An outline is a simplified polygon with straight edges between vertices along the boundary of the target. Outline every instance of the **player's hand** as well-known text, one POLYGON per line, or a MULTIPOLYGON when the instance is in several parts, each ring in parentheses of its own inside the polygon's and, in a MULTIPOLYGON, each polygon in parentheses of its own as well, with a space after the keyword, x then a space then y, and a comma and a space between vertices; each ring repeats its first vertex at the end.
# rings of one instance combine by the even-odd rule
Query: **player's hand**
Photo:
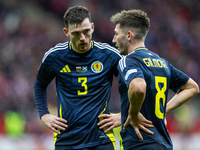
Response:
POLYGON ((165 116, 164 122, 167 127, 167 120, 165 116))
POLYGON ((106 133, 116 127, 120 126, 121 124, 121 113, 117 113, 119 114, 103 114, 97 117, 101 120, 100 121, 97 125, 98 125, 100 129, 106 128, 106 130, 104 132, 106 133))
POLYGON ((60 118, 56 116, 50 114, 46 114, 42 116, 41 119, 44 124, 50 129, 55 132, 59 134, 61 133, 60 130, 64 130, 68 127, 67 122, 68 121, 62 118, 60 118))
POLYGON ((133 117, 129 115, 128 116, 126 122, 125 122, 123 127, 124 129, 129 125, 131 125, 134 129, 136 133, 140 140, 143 140, 143 138, 139 130, 140 130, 140 129, 149 134, 152 134, 153 136, 154 133, 148 129, 146 128, 150 128, 154 127, 154 126, 151 121, 147 120, 141 113, 138 113, 138 115, 133 117))

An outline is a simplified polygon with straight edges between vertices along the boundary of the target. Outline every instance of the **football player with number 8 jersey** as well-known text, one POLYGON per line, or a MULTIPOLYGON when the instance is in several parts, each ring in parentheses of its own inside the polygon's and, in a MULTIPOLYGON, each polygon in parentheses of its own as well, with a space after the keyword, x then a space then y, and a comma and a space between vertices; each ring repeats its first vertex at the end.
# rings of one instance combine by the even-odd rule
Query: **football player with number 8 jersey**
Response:
POLYGON ((121 134, 122 137, 124 150, 172 150, 173 146, 164 121, 166 115, 173 110, 189 100, 199 93, 199 88, 195 81, 182 72, 175 68, 164 59, 146 48, 144 42, 150 26, 150 21, 145 12, 136 9, 126 11, 124 10, 116 14, 111 17, 111 22, 115 23, 115 34, 113 38, 113 42, 118 47, 121 55, 127 55, 119 61, 118 69, 119 73, 119 90, 121 97, 121 123, 123 127, 121 134), (176 93, 172 99, 167 103, 168 90, 170 89, 176 93))

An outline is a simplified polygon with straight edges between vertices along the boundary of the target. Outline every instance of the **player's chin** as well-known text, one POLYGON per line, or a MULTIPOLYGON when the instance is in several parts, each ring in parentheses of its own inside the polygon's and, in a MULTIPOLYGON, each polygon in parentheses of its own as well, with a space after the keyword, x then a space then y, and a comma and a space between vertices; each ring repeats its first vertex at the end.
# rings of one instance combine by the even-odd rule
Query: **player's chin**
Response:
POLYGON ((120 54, 122 55, 124 52, 124 51, 118 48, 120 54))
POLYGON ((90 49, 87 47, 79 47, 79 51, 81 51, 83 53, 88 51, 90 49))
POLYGON ((116 46, 116 47, 120 53, 120 51, 121 51, 119 47, 116 46))

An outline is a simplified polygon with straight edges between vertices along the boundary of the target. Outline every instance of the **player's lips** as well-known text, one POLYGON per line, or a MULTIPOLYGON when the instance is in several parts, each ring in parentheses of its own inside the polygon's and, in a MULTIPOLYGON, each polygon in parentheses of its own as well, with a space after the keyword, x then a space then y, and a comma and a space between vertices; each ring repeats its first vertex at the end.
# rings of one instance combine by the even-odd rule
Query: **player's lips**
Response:
POLYGON ((86 43, 82 43, 78 45, 82 46, 86 46, 88 44, 86 43))

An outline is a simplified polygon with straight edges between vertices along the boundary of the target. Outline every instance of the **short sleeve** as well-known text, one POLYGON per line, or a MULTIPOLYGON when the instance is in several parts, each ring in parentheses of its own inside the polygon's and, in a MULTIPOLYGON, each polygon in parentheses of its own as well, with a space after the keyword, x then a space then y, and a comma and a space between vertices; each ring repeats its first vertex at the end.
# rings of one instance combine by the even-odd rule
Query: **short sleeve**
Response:
POLYGON ((144 78, 143 72, 141 70, 137 62, 135 61, 134 60, 134 59, 126 57, 124 57, 124 58, 120 60, 118 66, 118 70, 123 80, 127 87, 127 88, 129 87, 129 83, 135 78, 144 78))
POLYGON ((171 70, 171 74, 170 87, 169 87, 172 91, 177 92, 182 86, 186 84, 189 79, 189 76, 188 76, 184 73, 177 69, 171 65, 170 64, 171 70))

